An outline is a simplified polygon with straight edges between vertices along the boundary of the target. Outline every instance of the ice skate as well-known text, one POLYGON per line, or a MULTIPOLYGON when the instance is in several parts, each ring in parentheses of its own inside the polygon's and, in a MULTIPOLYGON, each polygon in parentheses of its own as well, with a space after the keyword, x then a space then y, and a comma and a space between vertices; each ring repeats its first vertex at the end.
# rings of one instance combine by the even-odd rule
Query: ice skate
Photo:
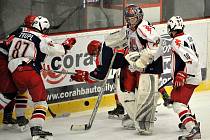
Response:
POLYGON ((139 133, 141 135, 151 135, 153 131, 152 129, 154 126, 154 124, 149 122, 141 122, 135 121, 135 128, 139 133))
POLYGON ((178 126, 181 131, 187 130, 186 129, 186 128, 184 124, 183 123, 179 123, 178 126))
POLYGON ((188 135, 179 136, 178 139, 179 140, 188 140, 201 139, 201 135, 200 128, 199 126, 195 126, 188 135))
POLYGON ((24 117, 26 116, 19 116, 21 117, 17 117, 17 128, 22 132, 26 131, 29 129, 29 125, 28 127, 29 120, 24 117))
POLYGON ((108 111, 108 118, 111 119, 122 119, 124 116, 124 109, 122 105, 117 104, 117 106, 114 110, 108 111))
MULTIPOLYGON (((179 123, 178 126, 181 131, 187 130, 186 129, 186 128, 184 124, 183 123, 179 123)), ((197 122, 196 119, 195 113, 193 116, 196 126, 200 127, 200 122, 197 122)))
POLYGON ((122 126, 126 129, 131 130, 135 130, 135 125, 134 121, 130 118, 128 114, 124 115, 124 117, 122 119, 122 126))
POLYGON ((17 123, 16 119, 12 118, 12 113, 4 113, 3 120, 3 129, 7 130, 13 128, 15 128, 17 124, 17 123))
POLYGON ((30 128, 31 132, 32 140, 53 140, 53 136, 52 133, 45 131, 44 132, 40 126, 35 126, 30 128))

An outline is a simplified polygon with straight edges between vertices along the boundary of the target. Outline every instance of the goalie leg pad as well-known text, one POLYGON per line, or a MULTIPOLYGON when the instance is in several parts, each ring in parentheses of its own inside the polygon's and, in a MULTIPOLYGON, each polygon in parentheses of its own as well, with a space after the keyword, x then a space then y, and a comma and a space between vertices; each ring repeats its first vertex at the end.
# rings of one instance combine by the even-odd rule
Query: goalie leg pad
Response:
POLYGON ((135 95, 136 96, 135 109, 136 109, 135 116, 135 126, 137 130, 140 134, 147 135, 151 134, 152 133, 152 129, 154 126, 155 116, 155 112, 159 96, 158 89, 158 76, 153 74, 142 74, 139 81, 139 85, 135 95))

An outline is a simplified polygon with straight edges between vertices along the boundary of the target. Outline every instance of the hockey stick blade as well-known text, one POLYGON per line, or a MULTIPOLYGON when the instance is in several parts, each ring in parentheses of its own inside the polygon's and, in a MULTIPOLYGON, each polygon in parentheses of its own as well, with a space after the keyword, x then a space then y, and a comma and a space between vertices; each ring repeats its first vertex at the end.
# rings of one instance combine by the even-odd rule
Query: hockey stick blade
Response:
POLYGON ((73 131, 79 131, 86 130, 90 129, 90 126, 87 124, 83 124, 85 125, 71 125, 70 130, 73 131))
POLYGON ((52 72, 64 74, 72 74, 72 75, 77 73, 73 72, 63 71, 59 71, 53 70, 52 72))

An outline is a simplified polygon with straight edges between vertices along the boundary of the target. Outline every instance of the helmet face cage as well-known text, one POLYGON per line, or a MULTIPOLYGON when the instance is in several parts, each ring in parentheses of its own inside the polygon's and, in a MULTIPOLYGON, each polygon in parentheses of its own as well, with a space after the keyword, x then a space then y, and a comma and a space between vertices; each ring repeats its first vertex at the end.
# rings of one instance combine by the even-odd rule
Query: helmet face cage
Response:
POLYGON ((50 24, 47 18, 41 16, 37 16, 39 17, 36 17, 32 25, 32 27, 38 30, 42 33, 47 34, 49 32, 50 24))
POLYGON ((174 31, 179 30, 184 30, 184 26, 183 19, 179 16, 174 16, 168 20, 167 27, 167 31, 169 35, 174 31))
POLYGON ((129 25, 133 24, 131 23, 131 19, 135 17, 136 19, 137 17, 137 20, 135 24, 136 25, 142 21, 144 13, 143 12, 141 8, 135 5, 131 4, 132 5, 127 6, 124 11, 124 13, 125 19, 128 25, 129 25))

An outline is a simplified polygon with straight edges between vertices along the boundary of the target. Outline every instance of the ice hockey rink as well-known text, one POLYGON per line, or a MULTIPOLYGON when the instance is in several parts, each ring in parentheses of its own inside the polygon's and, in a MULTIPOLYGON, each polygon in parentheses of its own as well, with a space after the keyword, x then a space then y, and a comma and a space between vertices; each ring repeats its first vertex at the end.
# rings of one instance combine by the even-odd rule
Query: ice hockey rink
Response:
MULTIPOLYGON (((144 136, 140 135, 134 130, 126 130, 121 127, 121 120, 115 120, 107 118, 107 109, 113 109, 111 108, 107 108, 99 111, 96 116, 95 120, 91 129, 86 131, 73 131, 75 132, 70 131, 70 124, 83 124, 89 121, 90 116, 87 112, 82 115, 72 114, 68 117, 49 119, 46 122, 45 128, 54 133, 54 140, 177 140, 177 136, 184 134, 184 132, 182 132, 178 129, 177 124, 179 123, 178 116, 174 113, 172 109, 165 108, 164 105, 158 106, 157 111, 158 111, 156 115, 157 119, 155 123, 154 131, 153 135, 149 136, 144 136)), ((193 95, 190 104, 193 113, 196 113, 197 118, 201 123, 201 128, 202 140, 210 140, 210 96, 209 91, 206 91, 193 95)), ((17 130, 6 130, 0 129, 0 140, 29 140, 31 139, 29 130, 23 133, 17 132, 17 130)))

